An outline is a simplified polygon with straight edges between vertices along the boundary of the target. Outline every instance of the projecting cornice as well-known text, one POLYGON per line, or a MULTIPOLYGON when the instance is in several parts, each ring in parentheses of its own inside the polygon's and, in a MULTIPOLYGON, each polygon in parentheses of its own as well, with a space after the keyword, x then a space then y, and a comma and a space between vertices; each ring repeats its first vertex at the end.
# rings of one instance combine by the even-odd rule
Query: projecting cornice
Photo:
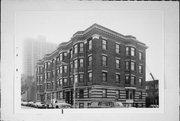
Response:
MULTIPOLYGON (((144 48, 148 47, 143 43, 137 40, 136 37, 135 37, 131 35, 123 35, 107 28, 102 26, 95 23, 96 24, 94 24, 85 30, 83 31, 79 31, 74 34, 73 35, 71 38, 71 40, 67 42, 62 42, 64 43, 59 44, 58 48, 69 45, 69 44, 73 42, 73 38, 74 39, 77 37, 83 37, 85 34, 93 32, 96 30, 99 31, 103 31, 101 32, 106 33, 111 36, 116 37, 123 40, 131 40, 135 41, 140 45, 146 47, 144 48)), ((97 34, 96 32, 95 34, 97 34)))
POLYGON ((78 36, 82 36, 87 33, 91 31, 96 29, 100 30, 104 32, 106 32, 114 36, 118 37, 122 39, 126 39, 124 40, 128 39, 127 40, 131 39, 132 40, 140 42, 137 40, 136 39, 134 36, 130 35, 126 35, 126 36, 116 32, 107 28, 102 26, 95 23, 96 24, 94 24, 85 30, 83 31, 79 31, 75 33, 71 39, 72 39, 78 36))

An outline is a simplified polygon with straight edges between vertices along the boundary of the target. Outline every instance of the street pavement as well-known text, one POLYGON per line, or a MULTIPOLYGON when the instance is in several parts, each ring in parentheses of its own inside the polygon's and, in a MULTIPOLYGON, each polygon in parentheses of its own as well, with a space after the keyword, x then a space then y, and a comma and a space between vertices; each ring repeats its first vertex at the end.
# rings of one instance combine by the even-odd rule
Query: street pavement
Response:
POLYGON ((21 106, 22 109, 37 109, 37 108, 26 106, 21 106))

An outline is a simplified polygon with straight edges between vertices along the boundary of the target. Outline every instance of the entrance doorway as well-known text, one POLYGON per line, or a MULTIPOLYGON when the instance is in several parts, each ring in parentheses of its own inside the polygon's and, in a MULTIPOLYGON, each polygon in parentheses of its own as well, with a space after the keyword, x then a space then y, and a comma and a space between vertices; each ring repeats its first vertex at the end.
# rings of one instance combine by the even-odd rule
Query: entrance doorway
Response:
POLYGON ((73 105, 73 91, 72 90, 70 91, 66 91, 65 94, 65 102, 70 104, 73 105))

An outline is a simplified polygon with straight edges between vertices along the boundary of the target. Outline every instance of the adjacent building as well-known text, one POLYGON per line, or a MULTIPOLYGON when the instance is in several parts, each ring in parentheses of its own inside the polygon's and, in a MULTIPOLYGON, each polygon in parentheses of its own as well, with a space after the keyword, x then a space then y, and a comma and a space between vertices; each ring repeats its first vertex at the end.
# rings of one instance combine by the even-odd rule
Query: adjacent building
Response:
POLYGON ((146 93, 145 86, 145 74, 146 52, 147 46, 143 43, 139 41, 134 37, 129 35, 125 36, 102 26, 97 24, 93 24, 93 25, 83 31, 79 31, 74 34, 69 42, 66 42, 59 44, 58 48, 53 52, 44 56, 44 58, 39 61, 36 66, 36 101, 40 101, 44 103, 52 103, 56 100, 64 100, 72 105, 76 104, 76 107, 83 108, 87 107, 94 101, 120 101, 129 108, 129 106, 144 107, 145 105, 145 97, 146 93))
POLYGON ((153 80, 151 81, 146 81, 145 83, 145 87, 147 95, 146 100, 146 107, 150 107, 152 105, 159 105, 159 80, 153 80))
POLYGON ((39 59, 43 58, 45 54, 53 51, 57 48, 57 44, 50 43, 46 41, 45 37, 41 36, 40 36, 36 38, 28 38, 24 39, 22 49, 22 67, 21 84, 21 96, 22 100, 27 101, 34 101, 35 99, 35 66, 39 59))

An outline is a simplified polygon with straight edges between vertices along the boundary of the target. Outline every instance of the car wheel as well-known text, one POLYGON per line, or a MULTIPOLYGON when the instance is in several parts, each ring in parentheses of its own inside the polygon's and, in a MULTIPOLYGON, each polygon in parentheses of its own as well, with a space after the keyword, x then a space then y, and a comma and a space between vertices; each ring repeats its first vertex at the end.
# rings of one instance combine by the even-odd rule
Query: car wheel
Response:
POLYGON ((56 108, 59 108, 57 105, 56 108))

